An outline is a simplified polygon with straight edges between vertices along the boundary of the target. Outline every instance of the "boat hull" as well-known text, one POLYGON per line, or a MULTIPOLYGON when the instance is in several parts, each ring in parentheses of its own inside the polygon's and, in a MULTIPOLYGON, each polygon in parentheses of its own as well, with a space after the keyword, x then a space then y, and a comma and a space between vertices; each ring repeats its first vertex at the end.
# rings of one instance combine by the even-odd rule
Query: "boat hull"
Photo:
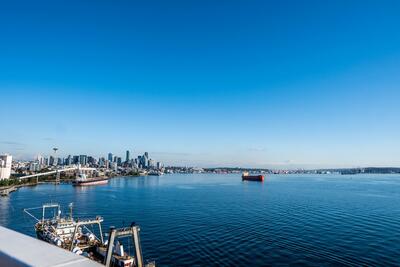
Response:
POLYGON ((264 176, 262 175, 242 175, 242 180, 245 181, 254 181, 263 182, 264 180, 264 176))
POLYGON ((73 184, 75 186, 85 186, 96 185, 107 184, 109 180, 109 178, 91 178, 84 181, 74 181, 73 184))

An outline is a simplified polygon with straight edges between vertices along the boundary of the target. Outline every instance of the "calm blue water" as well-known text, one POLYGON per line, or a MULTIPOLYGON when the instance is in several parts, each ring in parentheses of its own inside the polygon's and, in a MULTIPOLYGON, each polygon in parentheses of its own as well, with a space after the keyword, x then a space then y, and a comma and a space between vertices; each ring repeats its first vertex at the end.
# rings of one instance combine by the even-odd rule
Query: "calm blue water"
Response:
POLYGON ((67 208, 68 202, 75 202, 75 217, 92 217, 101 214, 105 220, 104 227, 126 225, 135 220, 140 226, 144 257, 154 259, 159 266, 248 266, 285 265, 322 266, 400 265, 400 176, 388 175, 363 175, 345 176, 323 175, 304 175, 268 176, 264 183, 242 182, 240 175, 185 175, 181 174, 158 177, 132 177, 112 179, 108 185, 82 188, 75 188, 70 185, 45 185, 23 188, 6 198, 0 198, 0 224, 34 237, 33 220, 22 212, 22 208, 39 206, 44 202, 57 201, 67 208))

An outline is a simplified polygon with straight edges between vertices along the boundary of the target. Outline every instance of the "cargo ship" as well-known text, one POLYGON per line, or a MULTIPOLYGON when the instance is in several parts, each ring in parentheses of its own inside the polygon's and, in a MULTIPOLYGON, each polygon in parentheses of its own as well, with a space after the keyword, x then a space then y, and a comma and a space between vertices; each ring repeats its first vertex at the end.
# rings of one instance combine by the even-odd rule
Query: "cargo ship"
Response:
POLYGON ((248 172, 244 172, 242 175, 242 181, 256 181, 263 182, 264 180, 264 176, 262 175, 249 175, 249 173, 248 172))
POLYGON ((74 219, 72 215, 72 202, 69 206, 70 210, 69 216, 61 217, 61 209, 59 204, 55 203, 48 204, 43 204, 42 207, 24 209, 24 212, 32 217, 37 221, 34 227, 38 239, 85 257, 109 267, 113 266, 128 267, 155 267, 155 261, 148 261, 144 264, 142 253, 139 234, 140 228, 134 223, 127 227, 117 229, 111 226, 107 240, 104 240, 102 226, 103 218, 99 216, 91 219, 74 219), (41 209, 42 218, 38 219, 32 214, 34 209, 41 209), (128 246, 129 251, 131 242, 133 246, 134 255, 130 255, 124 248, 124 244, 128 246), (49 218, 44 218, 47 213, 54 214, 54 216, 49 218))
POLYGON ((75 186, 85 186, 94 185, 107 184, 109 179, 108 177, 102 177, 88 178, 85 174, 81 173, 79 173, 79 174, 75 180, 71 183, 75 186))

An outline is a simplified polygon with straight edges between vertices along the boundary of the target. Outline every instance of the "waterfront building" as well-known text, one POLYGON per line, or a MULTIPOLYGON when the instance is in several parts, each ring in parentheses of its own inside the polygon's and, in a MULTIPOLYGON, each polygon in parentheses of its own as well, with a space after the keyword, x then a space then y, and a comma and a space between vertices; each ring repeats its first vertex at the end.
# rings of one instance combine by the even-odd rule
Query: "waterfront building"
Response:
POLYGON ((161 169, 162 167, 162 166, 161 162, 157 162, 156 167, 157 169, 161 169))
POLYGON ((5 154, 7 155, 0 155, 0 180, 5 179, 9 179, 11 174, 12 158, 12 157, 13 156, 5 154))

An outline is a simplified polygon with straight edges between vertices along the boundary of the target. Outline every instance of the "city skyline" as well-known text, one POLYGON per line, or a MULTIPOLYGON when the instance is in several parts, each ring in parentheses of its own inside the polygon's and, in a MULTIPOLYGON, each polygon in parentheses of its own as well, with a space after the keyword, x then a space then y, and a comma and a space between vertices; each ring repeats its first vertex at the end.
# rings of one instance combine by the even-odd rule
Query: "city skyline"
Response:
POLYGON ((63 8, 50 1, 22 1, 23 5, 13 2, 5 3, 0 11, 0 20, 6 37, 0 44, 0 111, 2 115, 0 137, 0 154, 9 153, 16 159, 31 159, 37 154, 52 154, 52 147, 58 147, 63 155, 84 153, 99 157, 113 151, 124 159, 127 146, 134 155, 147 151, 167 165, 210 167, 321 168, 336 167, 400 166, 398 133, 400 126, 397 122, 400 112, 397 102, 399 98, 400 36, 398 32, 400 3, 396 1, 333 2, 309 1, 300 4, 295 1, 240 1, 220 2, 174 1, 167 3, 108 2, 96 3, 95 7, 83 2, 72 2, 63 8))

